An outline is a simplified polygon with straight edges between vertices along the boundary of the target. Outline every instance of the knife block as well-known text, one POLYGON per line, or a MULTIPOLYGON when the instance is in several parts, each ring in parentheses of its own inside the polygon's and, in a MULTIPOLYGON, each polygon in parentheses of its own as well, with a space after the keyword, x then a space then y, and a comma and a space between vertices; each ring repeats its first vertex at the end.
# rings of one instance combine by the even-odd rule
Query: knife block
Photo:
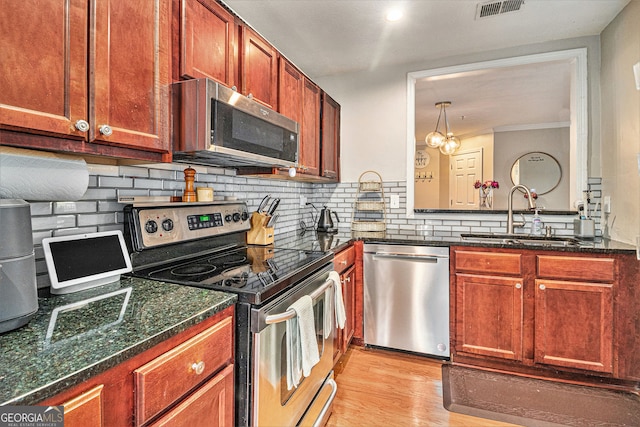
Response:
POLYGON ((274 243, 274 228, 265 226, 271 217, 263 213, 253 212, 250 222, 251 222, 251 229, 247 233, 247 244, 268 245, 274 243))

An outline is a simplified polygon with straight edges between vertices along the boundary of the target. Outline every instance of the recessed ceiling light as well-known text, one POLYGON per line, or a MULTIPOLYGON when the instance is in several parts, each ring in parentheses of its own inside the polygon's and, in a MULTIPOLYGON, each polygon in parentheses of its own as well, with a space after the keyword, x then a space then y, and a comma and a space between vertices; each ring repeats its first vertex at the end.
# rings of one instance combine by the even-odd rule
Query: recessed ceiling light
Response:
POLYGON ((392 22, 400 20, 402 17, 402 11, 398 9, 392 9, 394 10, 390 10, 386 13, 385 18, 386 20, 392 22))

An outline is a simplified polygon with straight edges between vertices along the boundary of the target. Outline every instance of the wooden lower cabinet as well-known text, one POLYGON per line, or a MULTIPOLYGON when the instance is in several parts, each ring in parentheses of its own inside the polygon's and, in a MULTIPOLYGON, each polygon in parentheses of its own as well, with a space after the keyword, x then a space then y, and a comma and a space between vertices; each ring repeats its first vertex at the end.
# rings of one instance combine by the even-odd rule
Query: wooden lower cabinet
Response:
POLYGON ((229 365, 221 372, 198 389, 172 410, 150 425, 154 427, 186 426, 193 427, 213 427, 232 426, 234 418, 234 384, 233 365, 229 365))
POLYGON ((346 317, 344 329, 337 328, 334 338, 334 364, 345 353, 354 335, 356 321, 355 320, 355 310, 356 298, 355 286, 356 282, 355 267, 355 248, 352 246, 349 247, 337 253, 334 259, 334 269, 340 276, 342 288, 342 295, 345 309, 346 317))
POLYGON ((457 347, 461 352, 495 357, 512 360, 522 360, 522 349, 523 303, 522 278, 517 278, 463 274, 456 274, 456 300, 457 304, 456 313, 456 339, 457 347))
POLYGON ((535 320, 535 356, 534 361, 538 363, 608 373, 613 373, 613 284, 606 284, 545 280, 535 280, 536 303, 535 320))
POLYGON ((63 403, 64 409, 64 425, 68 427, 83 427, 85 426, 100 427, 105 425, 103 421, 103 406, 102 392, 105 386, 101 384, 63 403))
POLYGON ((616 365, 616 359, 630 351, 617 345, 616 310, 623 309, 624 301, 616 300, 617 289, 625 284, 619 282, 619 264, 614 256, 595 254, 499 249, 489 251, 485 248, 453 247, 451 263, 452 361, 465 364, 543 376, 555 376, 560 372, 586 376, 599 375, 612 378, 623 378, 616 365))
POLYGON ((202 322, 94 377, 39 404, 49 406, 65 405, 65 427, 106 426, 110 427, 129 426, 234 426, 234 307, 229 307, 202 322))

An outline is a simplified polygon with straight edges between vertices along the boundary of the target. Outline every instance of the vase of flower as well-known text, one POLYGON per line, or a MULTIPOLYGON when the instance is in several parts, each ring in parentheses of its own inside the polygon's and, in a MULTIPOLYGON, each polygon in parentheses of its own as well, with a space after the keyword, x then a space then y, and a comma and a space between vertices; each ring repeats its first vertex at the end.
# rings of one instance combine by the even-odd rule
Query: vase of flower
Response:
POLYGON ((484 189, 480 188, 479 191, 480 192, 479 199, 479 208, 482 209, 492 209, 493 203, 493 190, 490 188, 484 189))
POLYGON ((493 190, 499 188, 499 184, 497 181, 491 180, 486 181, 483 183, 479 180, 475 182, 474 187, 479 190, 479 209, 493 209, 493 190))

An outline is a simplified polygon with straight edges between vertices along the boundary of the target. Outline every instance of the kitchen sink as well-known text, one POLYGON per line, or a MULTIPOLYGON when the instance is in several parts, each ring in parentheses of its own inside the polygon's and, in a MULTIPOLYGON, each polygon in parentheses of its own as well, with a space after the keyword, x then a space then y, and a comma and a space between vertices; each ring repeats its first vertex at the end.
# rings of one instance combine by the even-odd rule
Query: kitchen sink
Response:
POLYGON ((580 240, 572 237, 553 237, 537 236, 522 234, 496 234, 492 233, 482 234, 461 234, 461 238, 468 241, 510 245, 543 246, 565 247, 580 246, 584 243, 580 240))

